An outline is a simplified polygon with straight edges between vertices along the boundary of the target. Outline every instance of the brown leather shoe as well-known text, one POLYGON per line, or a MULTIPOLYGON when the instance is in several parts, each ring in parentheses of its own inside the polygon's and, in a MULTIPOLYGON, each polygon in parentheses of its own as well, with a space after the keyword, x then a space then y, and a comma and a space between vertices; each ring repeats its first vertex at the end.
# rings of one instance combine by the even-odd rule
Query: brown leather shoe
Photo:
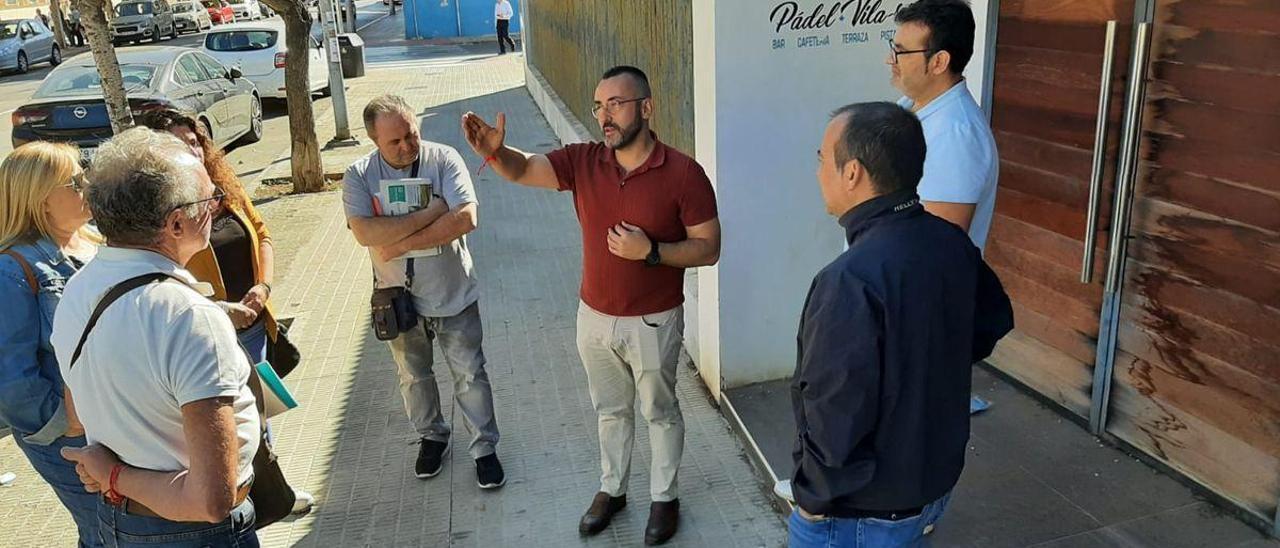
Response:
POLYGON ((606 529, 615 514, 626 506, 626 494, 616 497, 612 497, 604 492, 598 492, 594 497, 590 507, 580 520, 579 531, 581 535, 595 535, 606 529))
POLYGON ((662 544, 669 540, 677 531, 679 512, 679 499, 666 502, 653 502, 650 509, 650 513, 645 533, 645 545, 657 545, 662 544))

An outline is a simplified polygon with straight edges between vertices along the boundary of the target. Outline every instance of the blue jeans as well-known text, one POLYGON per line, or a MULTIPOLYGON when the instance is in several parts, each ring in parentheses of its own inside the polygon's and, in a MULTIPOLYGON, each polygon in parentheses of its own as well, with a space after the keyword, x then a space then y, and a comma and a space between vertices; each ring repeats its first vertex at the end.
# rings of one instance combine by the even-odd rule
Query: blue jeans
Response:
POLYGON ((228 518, 218 523, 178 522, 152 517, 139 516, 126 513, 124 509, 109 504, 99 499, 97 514, 100 524, 100 533, 104 545, 108 548, 120 548, 162 546, 169 548, 257 548, 259 543, 255 530, 255 512, 251 501, 247 500, 234 509, 228 518))
MULTIPOLYGON (((247 351, 250 362, 253 366, 266 360, 268 336, 265 322, 260 319, 244 331, 237 332, 237 338, 247 351)), ((267 441, 274 441, 269 422, 265 423, 267 441)))
POLYGON ((35 445, 24 443, 22 434, 14 432, 13 438, 33 467, 52 488, 63 505, 71 514, 78 528, 80 547, 98 547, 102 545, 98 535, 97 506, 99 497, 86 491, 75 470, 75 465, 61 456, 60 451, 62 447, 80 448, 86 445, 85 437, 60 437, 48 446, 35 445))
POLYGON ((266 360, 267 340, 267 330, 264 321, 261 319, 243 331, 237 333, 237 338, 247 351, 251 366, 266 360))
POLYGON ((950 497, 949 493, 925 507, 919 515, 896 521, 868 518, 822 518, 814 522, 801 516, 797 508, 789 518, 789 547, 794 548, 881 548, 921 546, 926 528, 935 524, 944 512, 950 497))

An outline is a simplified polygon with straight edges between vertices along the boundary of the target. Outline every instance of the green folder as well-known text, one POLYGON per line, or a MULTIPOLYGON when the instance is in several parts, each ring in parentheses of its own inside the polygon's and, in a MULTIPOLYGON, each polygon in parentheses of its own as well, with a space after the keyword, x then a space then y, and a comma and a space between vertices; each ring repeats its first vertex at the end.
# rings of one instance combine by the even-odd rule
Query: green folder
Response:
POLYGON ((264 413, 266 417, 270 418, 297 407, 298 403, 272 367, 266 361, 256 364, 255 369, 262 383, 264 403, 264 413))

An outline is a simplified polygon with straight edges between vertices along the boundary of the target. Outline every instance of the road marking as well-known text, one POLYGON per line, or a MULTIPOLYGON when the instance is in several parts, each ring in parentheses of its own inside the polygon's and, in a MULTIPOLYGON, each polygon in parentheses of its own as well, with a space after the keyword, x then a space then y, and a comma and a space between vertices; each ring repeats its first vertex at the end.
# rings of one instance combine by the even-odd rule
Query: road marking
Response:
POLYGON ((383 15, 364 25, 356 28, 356 32, 358 33, 371 26, 390 16, 391 14, 388 12, 383 15))

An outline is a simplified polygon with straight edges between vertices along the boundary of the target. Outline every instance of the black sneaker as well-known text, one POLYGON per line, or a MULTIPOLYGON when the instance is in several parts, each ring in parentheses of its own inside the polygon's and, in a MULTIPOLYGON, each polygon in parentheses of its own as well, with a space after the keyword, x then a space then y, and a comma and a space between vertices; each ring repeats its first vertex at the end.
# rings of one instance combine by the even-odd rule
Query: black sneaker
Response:
POLYGON ((431 478, 439 474, 442 470, 444 458, 448 451, 449 446, 447 442, 440 442, 424 438, 420 440, 420 446, 415 468, 416 476, 420 479, 426 479, 431 478))
POLYGON ((506 480, 503 468, 496 454, 491 454, 475 460, 476 464, 477 482, 480 488, 485 489, 497 489, 504 485, 506 480))

